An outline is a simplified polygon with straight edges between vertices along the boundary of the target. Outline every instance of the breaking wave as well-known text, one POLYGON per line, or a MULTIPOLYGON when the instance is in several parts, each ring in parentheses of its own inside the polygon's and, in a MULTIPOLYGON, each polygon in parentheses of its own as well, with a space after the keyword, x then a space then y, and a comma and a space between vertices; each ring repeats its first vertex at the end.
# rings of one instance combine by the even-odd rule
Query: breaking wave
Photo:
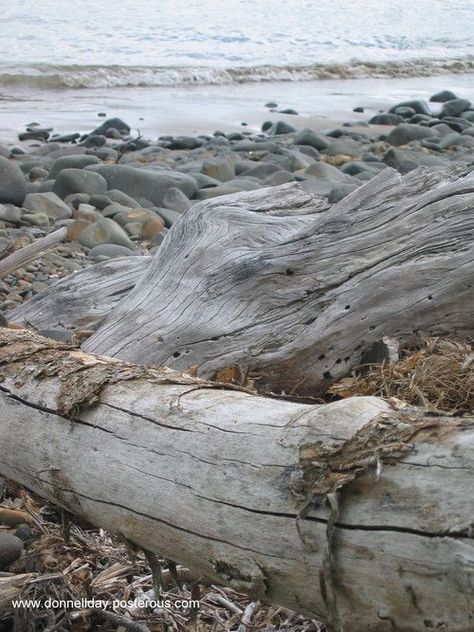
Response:
POLYGON ((241 66, 222 68, 200 66, 192 67, 89 65, 60 65, 36 64, 25 66, 14 65, 0 66, 0 87, 31 87, 41 89, 65 89, 164 86, 197 85, 220 85, 251 82, 304 81, 332 79, 383 78, 398 78, 421 77, 448 74, 465 74, 474 72, 474 55, 448 59, 419 59, 384 62, 364 62, 356 60, 344 63, 281 66, 265 65, 251 67, 241 66))

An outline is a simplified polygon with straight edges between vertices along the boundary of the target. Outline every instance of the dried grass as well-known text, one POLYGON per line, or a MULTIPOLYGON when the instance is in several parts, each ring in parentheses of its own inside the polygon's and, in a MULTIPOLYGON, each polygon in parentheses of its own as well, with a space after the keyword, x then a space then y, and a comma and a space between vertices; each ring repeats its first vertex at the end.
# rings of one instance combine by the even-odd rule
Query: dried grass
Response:
POLYGON ((459 414, 468 413, 474 411, 474 352, 472 342, 464 339, 448 338, 428 338, 420 341, 418 345, 404 348, 400 361, 390 364, 385 363, 356 368, 351 377, 343 379, 330 387, 329 393, 343 398, 358 395, 376 395, 388 398, 395 397, 406 402, 429 409, 459 414))
POLYGON ((156 581, 144 552, 133 548, 101 529, 96 529, 75 519, 65 524, 61 517, 61 511, 32 496, 29 492, 14 483, 9 482, 3 506, 27 510, 32 519, 33 539, 26 547, 26 556, 10 566, 8 573, 0 573, 0 632, 110 632, 114 630, 144 632, 254 632, 280 630, 284 632, 324 632, 324 627, 316 622, 279 606, 266 606, 228 588, 208 584, 195 578, 189 570, 179 566, 175 569, 171 562, 160 558, 162 589, 161 599, 169 599, 173 605, 168 609, 157 609, 132 607, 113 610, 25 608, 12 610, 11 599, 38 599, 43 603, 49 598, 60 600, 78 600, 82 599, 131 601, 138 598, 156 599, 153 587, 156 581), (200 609, 178 609, 174 603, 179 599, 200 599, 200 609), (172 579, 177 575, 178 584, 172 579))

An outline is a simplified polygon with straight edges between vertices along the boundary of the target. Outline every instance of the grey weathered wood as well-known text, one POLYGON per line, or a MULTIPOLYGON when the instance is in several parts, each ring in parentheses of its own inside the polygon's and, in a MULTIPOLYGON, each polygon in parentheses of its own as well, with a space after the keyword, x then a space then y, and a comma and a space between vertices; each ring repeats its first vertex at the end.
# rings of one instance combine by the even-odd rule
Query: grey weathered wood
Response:
POLYGON ((195 366, 199 376, 211 377, 224 367, 235 367, 258 378, 261 389, 314 395, 360 362, 362 353, 385 334, 400 338, 411 333, 472 335, 474 331, 473 307, 474 245, 474 181, 472 166, 458 165, 431 173, 423 167, 403 177, 389 168, 328 210, 294 184, 218 198, 195 205, 174 224, 142 280, 108 316, 95 334, 83 345, 86 350, 135 362, 170 366, 180 370, 195 366))
POLYGON ((398 411, 375 397, 360 397, 320 406, 275 400, 217 387, 166 369, 149 371, 74 351, 61 350, 61 345, 21 331, 0 329, 0 360, 3 380, 0 384, 0 472, 88 520, 123 535, 148 550, 158 552, 202 574, 250 593, 254 599, 272 601, 311 614, 339 632, 419 632, 434 629, 450 632, 468 632, 473 629, 474 595, 473 487, 474 483, 474 418, 424 418, 422 413, 398 411), (95 407, 74 407, 73 419, 61 412, 76 388, 86 389, 95 372, 107 369, 110 380, 115 369, 142 377, 105 386, 95 407), (337 486, 356 461, 361 474, 336 492, 337 486), (322 493, 328 471, 334 486, 322 493), (376 439, 360 443, 370 428, 376 439), (307 493, 308 489, 320 489, 320 494, 307 493), (362 453, 350 447, 363 445, 362 453))
POLYGON ((101 321, 131 290, 146 271, 151 260, 150 256, 129 256, 109 260, 78 271, 53 283, 44 291, 10 312, 8 316, 11 321, 30 324, 39 329, 55 327, 77 328, 82 327, 96 327, 101 321))
POLYGON ((0 277, 4 276, 16 270, 27 263, 35 259, 66 238, 67 234, 67 228, 63 227, 34 241, 28 245, 16 251, 0 260, 0 277))

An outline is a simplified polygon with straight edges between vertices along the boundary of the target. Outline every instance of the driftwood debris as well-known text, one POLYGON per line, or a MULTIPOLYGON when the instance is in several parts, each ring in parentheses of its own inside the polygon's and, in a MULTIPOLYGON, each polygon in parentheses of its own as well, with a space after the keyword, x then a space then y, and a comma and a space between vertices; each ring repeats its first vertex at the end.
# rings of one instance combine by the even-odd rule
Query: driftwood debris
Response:
POLYGON ((334 630, 355 632, 422 631, 429 629, 470 632, 474 621, 474 579, 473 502, 469 492, 474 486, 474 416, 443 416, 393 405, 373 397, 355 397, 320 406, 263 398, 228 385, 212 383, 167 369, 150 369, 84 353, 25 330, 0 329, 0 472, 67 509, 124 536, 144 548, 183 563, 193 571, 251 594, 254 599, 274 602, 312 614, 334 630))
POLYGON ((34 241, 28 245, 14 252, 3 258, 0 258, 0 277, 4 276, 16 270, 22 266, 35 259, 63 240, 67 237, 67 228, 63 227, 34 241))
POLYGON ((14 322, 30 324, 39 329, 55 327, 77 328, 86 327, 97 327, 108 313, 126 296, 145 273, 153 257, 147 256, 128 256, 105 261, 75 272, 54 282, 48 288, 8 314, 9 319, 14 322))
POLYGON ((198 375, 210 379, 225 367, 234 367, 258 380, 260 390, 313 395, 360 363, 363 352, 385 334, 400 339, 413 333, 473 335, 474 275, 474 173, 471 166, 457 166, 433 172, 421 168, 403 177, 389 168, 330 209, 312 213, 313 198, 294 184, 232 196, 194 206, 175 224, 140 282, 114 309, 94 335, 85 342, 84 349, 134 362, 168 366, 181 370, 195 367, 198 375))
MULTIPOLYGON (((256 381, 260 391, 314 396, 359 364, 374 342, 388 335, 400 340, 415 333, 465 335, 474 334, 473 306, 474 246, 474 178, 472 166, 459 164, 436 172, 421 168, 403 177, 389 168, 329 209, 296 183, 213 199, 195 205, 174 224, 158 252, 140 273, 137 261, 132 283, 123 284, 113 301, 103 300, 103 279, 88 272, 76 274, 73 291, 64 295, 61 305, 50 303, 50 296, 39 297, 16 310, 12 319, 37 325, 38 320, 73 321, 81 293, 86 297, 82 314, 93 301, 100 304, 100 318, 106 317, 94 335, 85 342, 83 349, 133 362, 169 366, 178 370, 193 369, 199 377, 214 378, 224 369, 256 381)), ((116 268, 117 279, 130 272, 116 268)))

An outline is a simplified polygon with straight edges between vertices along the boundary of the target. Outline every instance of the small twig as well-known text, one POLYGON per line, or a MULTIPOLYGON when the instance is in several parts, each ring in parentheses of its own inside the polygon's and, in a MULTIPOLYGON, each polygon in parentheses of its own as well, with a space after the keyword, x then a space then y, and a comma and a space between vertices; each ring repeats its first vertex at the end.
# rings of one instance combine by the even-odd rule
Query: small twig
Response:
POLYGON ((258 601, 256 602, 252 602, 247 605, 242 616, 240 624, 237 629, 237 632, 246 632, 247 628, 251 625, 251 621, 254 613, 258 606, 260 605, 258 601))
POLYGON ((151 570, 153 578, 153 585, 155 593, 155 596, 157 599, 162 596, 163 588, 163 583, 162 568, 157 556, 153 553, 144 549, 143 551, 146 559, 151 570))

